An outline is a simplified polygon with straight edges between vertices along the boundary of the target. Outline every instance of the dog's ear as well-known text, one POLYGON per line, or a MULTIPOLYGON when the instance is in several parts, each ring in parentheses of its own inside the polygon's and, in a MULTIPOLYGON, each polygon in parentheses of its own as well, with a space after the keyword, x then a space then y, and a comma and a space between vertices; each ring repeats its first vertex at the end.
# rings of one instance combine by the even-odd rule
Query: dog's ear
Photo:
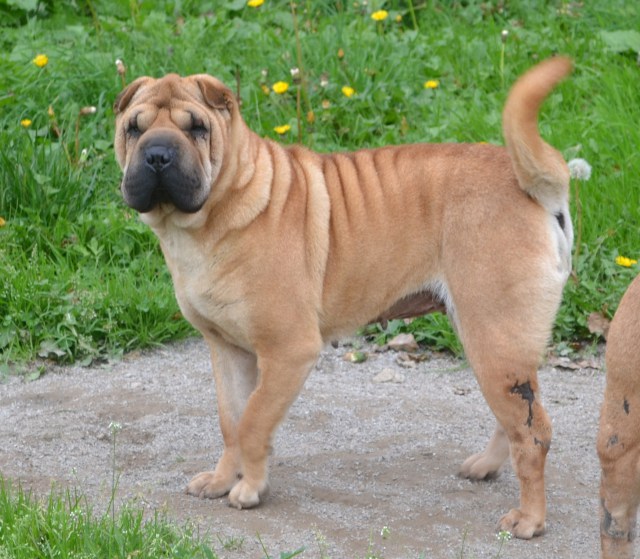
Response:
POLYGON ((211 107, 218 110, 226 110, 232 113, 237 110, 238 104, 233 92, 221 82, 215 78, 202 74, 195 77, 197 83, 200 88, 203 98, 206 104, 211 107))
POLYGON ((146 77, 142 77, 135 80, 119 93, 114 103, 113 109, 115 114, 120 113, 126 109, 135 94, 145 82, 147 82, 150 78, 146 77))

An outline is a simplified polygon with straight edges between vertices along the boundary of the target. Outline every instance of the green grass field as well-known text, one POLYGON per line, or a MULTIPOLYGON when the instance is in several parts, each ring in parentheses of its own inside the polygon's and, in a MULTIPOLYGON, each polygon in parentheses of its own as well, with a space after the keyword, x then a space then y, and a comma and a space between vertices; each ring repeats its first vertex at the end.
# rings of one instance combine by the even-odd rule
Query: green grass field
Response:
MULTIPOLYGON (((640 161, 639 8, 627 0, 581 3, 557 1, 481 2, 393 1, 298 1, 294 11, 287 0, 267 0, 257 8, 242 0, 221 1, 175 0, 82 0, 74 3, 30 0, 0 0, 0 285, 0 360, 6 367, 39 357, 90 362, 188 335, 194 331, 179 315, 168 274, 153 236, 119 200, 119 172, 113 156, 113 101, 124 84, 141 75, 208 72, 240 91, 245 119, 257 133, 289 143, 299 141, 320 151, 347 150, 392 143, 457 141, 501 143, 501 109, 509 86, 520 73, 544 57, 563 52, 575 59, 576 71, 548 100, 541 115, 541 133, 568 158, 583 157, 593 166, 592 179, 573 183, 579 190, 582 229, 575 264, 576 276, 568 285, 553 337, 566 347, 591 340, 586 318, 594 311, 610 316, 638 267, 615 264, 619 254, 635 260, 639 255, 640 161), (271 86, 280 80, 290 85, 285 93, 276 93, 271 86), (124 60, 126 76, 117 73, 115 59, 124 60), (370 16, 383 8, 388 17, 377 21, 370 16), (300 84, 292 79, 291 68, 299 68, 300 84), (275 127, 290 128, 279 135, 275 127)), ((458 348, 445 317, 433 315, 409 325, 418 339, 436 348, 458 348)), ((402 325, 392 322, 385 334, 392 334, 402 325)), ((578 222, 578 205, 574 197, 574 222, 578 222)))

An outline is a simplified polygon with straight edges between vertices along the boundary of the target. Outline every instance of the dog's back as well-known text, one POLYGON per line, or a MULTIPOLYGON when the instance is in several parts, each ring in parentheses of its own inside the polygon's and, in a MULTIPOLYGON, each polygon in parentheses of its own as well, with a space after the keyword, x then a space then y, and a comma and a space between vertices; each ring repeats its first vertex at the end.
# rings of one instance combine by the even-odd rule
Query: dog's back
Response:
POLYGON ((640 276, 638 276, 627 290, 611 324, 608 337, 606 355, 607 374, 605 395, 601 414, 598 441, 598 452, 602 468, 600 496, 601 500, 601 538, 603 559, 631 559, 633 555, 633 543, 638 505, 640 501, 640 351, 640 276))

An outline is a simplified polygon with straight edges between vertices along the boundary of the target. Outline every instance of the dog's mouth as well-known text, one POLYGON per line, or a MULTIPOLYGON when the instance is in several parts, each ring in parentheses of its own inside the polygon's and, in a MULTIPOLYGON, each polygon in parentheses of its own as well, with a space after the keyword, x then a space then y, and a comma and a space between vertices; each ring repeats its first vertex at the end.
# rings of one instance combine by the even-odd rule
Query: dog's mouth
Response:
POLYGON ((196 213, 203 207, 208 195, 208 189, 198 170, 197 166, 183 162, 185 158, 181 154, 178 146, 172 143, 152 142, 140 148, 136 163, 127 169, 121 185, 124 201, 131 208, 141 213, 148 213, 161 206, 172 205, 178 210, 184 213, 196 213))
MULTIPOLYGON (((173 205, 177 207, 168 190, 163 186, 158 187, 160 188, 152 189, 149 196, 136 196, 133 200, 129 197, 125 197, 125 200, 130 207, 141 213, 147 213, 155 209, 164 205, 173 205)), ((193 213, 189 208, 180 210, 188 213, 193 213)))
POLYGON ((202 188, 199 181, 186 180, 182 177, 172 181, 170 177, 162 176, 158 177, 145 172, 141 174, 127 174, 121 184, 121 189, 125 203, 130 207, 140 213, 147 213, 161 206, 172 205, 181 212, 188 213, 197 213, 202 207, 207 198, 202 193, 202 188))

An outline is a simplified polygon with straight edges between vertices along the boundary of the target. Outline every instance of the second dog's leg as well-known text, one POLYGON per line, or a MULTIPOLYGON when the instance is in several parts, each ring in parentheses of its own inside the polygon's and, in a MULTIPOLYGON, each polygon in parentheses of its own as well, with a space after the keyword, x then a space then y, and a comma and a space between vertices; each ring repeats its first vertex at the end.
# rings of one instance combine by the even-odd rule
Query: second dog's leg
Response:
POLYGON ((631 559, 633 555, 633 541, 636 535, 636 520, 640 497, 640 358, 638 351, 640 340, 640 275, 633 282, 623 297, 610 327, 606 352, 606 386, 600 419, 597 448, 601 466, 601 542, 603 559, 631 559))
MULTIPOLYGON (((638 433, 637 412, 631 419, 622 411, 623 400, 607 392, 602 412, 597 446, 602 470, 601 474, 600 497, 601 542, 603 559, 633 559, 633 543, 636 533, 636 520, 640 496, 640 437, 638 433), (618 406, 622 413, 616 413, 618 406)), ((634 398, 633 403, 626 401, 629 411, 632 404, 636 406, 640 404, 640 398, 634 398)))

